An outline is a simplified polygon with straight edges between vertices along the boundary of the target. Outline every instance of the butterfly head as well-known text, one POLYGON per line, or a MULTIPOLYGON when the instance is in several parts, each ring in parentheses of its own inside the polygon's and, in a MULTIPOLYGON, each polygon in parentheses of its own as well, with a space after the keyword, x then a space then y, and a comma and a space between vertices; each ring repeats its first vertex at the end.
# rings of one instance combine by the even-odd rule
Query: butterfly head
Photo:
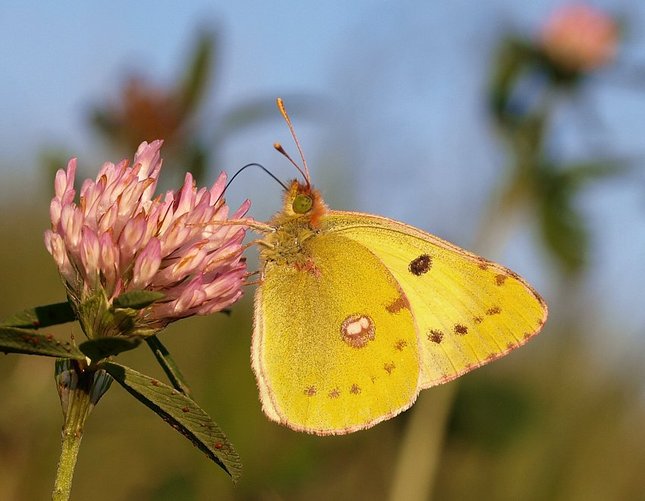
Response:
POLYGON ((302 183, 297 180, 294 180, 290 183, 288 191, 286 191, 284 199, 283 214, 292 218, 301 217, 309 219, 310 225, 314 227, 318 226, 320 217, 326 213, 327 207, 322 198, 319 192, 308 183, 302 183))

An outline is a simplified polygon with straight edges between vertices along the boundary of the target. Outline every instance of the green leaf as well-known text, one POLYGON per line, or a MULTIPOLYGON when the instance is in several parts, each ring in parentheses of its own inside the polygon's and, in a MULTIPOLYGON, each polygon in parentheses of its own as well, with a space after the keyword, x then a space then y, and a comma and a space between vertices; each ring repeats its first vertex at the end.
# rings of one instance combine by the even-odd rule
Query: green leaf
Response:
POLYGON ((516 382, 479 379, 459 385, 447 427, 451 440, 456 439, 471 447, 479 447, 491 454, 498 454, 525 438, 523 435, 528 432, 538 410, 533 404, 533 397, 527 388, 516 382))
POLYGON ((90 123, 100 134, 113 141, 117 140, 123 132, 122 125, 112 110, 99 108, 98 107, 90 112, 90 123))
POLYGON ((173 388, 145 375, 119 364, 108 362, 101 366, 133 396, 149 408, 187 438, 199 449, 228 473, 235 483, 240 477, 242 466, 238 455, 231 444, 215 422, 192 400, 173 388))
POLYGON ((498 50, 489 86, 488 95, 489 106, 493 116, 505 133, 505 128, 512 129, 516 123, 521 117, 517 117, 517 111, 512 104, 512 99, 519 79, 526 74, 529 68, 534 62, 535 55, 532 47, 522 40, 515 38, 510 38, 505 40, 498 50))
POLYGON ((627 173, 632 167, 629 160, 612 159, 602 160, 572 164, 564 167, 563 181, 568 183, 573 187, 579 187, 584 183, 589 181, 602 179, 612 176, 618 176, 627 173))
POLYGON ((207 86, 212 67, 213 55, 215 43, 215 37, 213 33, 209 31, 205 31, 199 37, 196 44, 189 64, 186 69, 184 77, 179 89, 179 99, 180 111, 184 116, 190 113, 197 107, 203 96, 207 86))
POLYGON ((544 164, 537 178, 539 193, 538 197, 541 231, 547 248, 569 274, 581 271, 586 263, 589 243, 588 231, 583 218, 574 205, 574 196, 577 192, 573 184, 566 181, 566 172, 556 170, 544 164))
POLYGON ((198 184, 204 182, 205 175, 211 163, 209 157, 209 148, 202 145, 199 141, 196 141, 191 144, 186 144, 183 148, 183 156, 182 165, 185 165, 188 171, 192 173, 194 178, 198 184))
POLYGON ((101 360, 110 356, 134 349, 141 343, 141 337, 104 337, 90 340, 84 342, 79 345, 79 349, 89 358, 93 361, 101 360))
POLYGON ((75 321, 76 317, 71 305, 67 302, 62 302, 28 309, 24 310, 9 317, 0 322, 0 326, 21 327, 19 328, 35 329, 42 328, 54 325, 75 321))
POLYGON ((156 335, 146 338, 146 341, 162 368, 170 380, 174 388, 182 392, 187 396, 191 397, 191 390, 184 377, 168 350, 161 342, 156 335))
POLYGON ((153 303, 164 298, 165 294, 156 291, 138 290, 126 292, 118 296, 113 302, 113 306, 117 308, 129 308, 139 310, 147 307, 153 303))
POLYGON ((632 168, 635 160, 625 159, 606 159, 567 165, 563 167, 544 162, 539 165, 539 170, 535 178, 540 209, 540 221, 543 237, 548 249, 568 273, 575 273, 581 270, 586 264, 589 247, 589 238, 588 229, 583 215, 576 209, 575 200, 580 191, 590 182, 624 174, 632 168))
POLYGON ((79 360, 85 360, 85 355, 75 346, 69 342, 65 341, 60 341, 52 335, 44 335, 36 333, 32 330, 9 327, 0 327, 0 351, 7 353, 17 353, 56 357, 69 358, 79 360))

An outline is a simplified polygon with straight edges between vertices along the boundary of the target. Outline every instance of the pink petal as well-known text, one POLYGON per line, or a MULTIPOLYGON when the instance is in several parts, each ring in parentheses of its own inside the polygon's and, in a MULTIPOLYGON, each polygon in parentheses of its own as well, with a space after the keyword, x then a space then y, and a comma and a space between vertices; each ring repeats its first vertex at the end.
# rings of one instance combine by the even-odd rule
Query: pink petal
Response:
POLYGON ((52 228, 57 228, 60 222, 61 217, 62 205, 60 199, 55 197, 51 200, 50 207, 50 219, 52 224, 52 228))
POLYGON ((210 203, 214 204, 222 197, 223 190, 226 185, 227 180, 227 176, 225 172, 221 172, 217 179, 213 185, 210 190, 210 203))
POLYGON ((146 225, 145 216, 142 214, 138 214, 135 218, 131 219, 126 223, 121 232, 118 240, 120 260, 123 265, 130 262, 131 259, 135 254, 141 240, 145 233, 146 225))
POLYGON ((91 228, 84 226, 82 229, 82 239, 80 245, 80 252, 81 262, 84 268, 86 281, 88 280, 90 288, 94 289, 99 285, 101 256, 100 255, 99 240, 96 234, 91 228))
POLYGON ((190 211, 195 206, 195 195, 196 191, 195 182, 190 173, 186 173, 184 183, 180 192, 175 210, 175 214, 180 216, 190 211))
POLYGON ((157 273, 161 263, 161 246, 158 238, 153 238, 148 243, 141 253, 140 252, 135 261, 132 280, 130 284, 129 288, 134 289, 143 289, 148 286, 157 273))
POLYGON ((162 163, 160 155, 160 149, 163 143, 163 140, 155 140, 149 144, 142 142, 138 149, 134 160, 135 164, 140 164, 141 168, 139 172, 139 179, 149 178, 154 180, 146 189, 141 196, 146 199, 151 199, 156 189, 157 181, 162 163))
POLYGON ((67 255, 65 245, 61 236, 48 229, 45 233, 45 244, 47 249, 54 259, 60 273, 67 282, 72 283, 75 277, 75 274, 67 255))
POLYGON ((71 205, 65 205, 62 210, 61 215, 61 233, 65 241, 68 251, 76 253, 82 239, 83 216, 81 212, 71 205))
POLYGON ((103 284, 109 298, 117 293, 119 279, 118 275, 119 265, 119 254, 118 249, 112 238, 111 232, 104 232, 99 238, 100 260, 100 268, 103 278, 103 284))

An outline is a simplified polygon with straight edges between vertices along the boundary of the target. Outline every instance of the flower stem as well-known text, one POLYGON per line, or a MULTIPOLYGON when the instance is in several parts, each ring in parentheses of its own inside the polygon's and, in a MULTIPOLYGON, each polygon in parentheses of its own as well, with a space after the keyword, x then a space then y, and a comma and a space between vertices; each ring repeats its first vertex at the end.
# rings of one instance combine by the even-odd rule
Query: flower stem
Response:
POLYGON ((388 499, 392 501, 423 501, 431 499, 439 465, 440 456, 444 446, 447 421, 457 392, 458 382, 453 382, 433 389, 426 394, 421 394, 415 406, 404 433, 395 466, 393 478, 388 499))
POLYGON ((68 403, 66 411, 62 433, 62 446, 52 498, 55 501, 65 501, 69 499, 71 491, 72 480, 82 437, 84 423, 92 407, 90 399, 90 395, 84 385, 80 385, 75 389, 70 391, 68 403))
POLYGON ((62 434, 62 446, 52 498, 53 501, 64 501, 68 500, 70 496, 73 476, 82 437, 82 428, 77 427, 75 422, 70 426, 71 420, 65 425, 62 434))
POLYGON ((112 380, 110 376, 102 370, 89 369, 85 363, 69 359, 59 359, 56 363, 56 370, 55 377, 64 419, 63 423, 61 452, 52 497, 53 501, 67 501, 70 497, 73 475, 80 447, 85 422, 94 406, 110 386, 112 380))

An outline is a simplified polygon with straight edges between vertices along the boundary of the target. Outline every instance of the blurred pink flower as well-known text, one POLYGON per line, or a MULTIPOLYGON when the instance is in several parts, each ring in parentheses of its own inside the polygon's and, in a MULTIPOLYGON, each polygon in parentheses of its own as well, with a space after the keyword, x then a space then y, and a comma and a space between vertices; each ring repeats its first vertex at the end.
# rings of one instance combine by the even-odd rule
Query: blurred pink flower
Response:
POLYGON ((543 28, 541 35, 541 44, 548 57, 555 63, 570 71, 589 71, 597 68, 609 62, 615 55, 617 48, 619 32, 616 22, 612 17, 593 7, 582 4, 575 4, 560 8, 554 13, 543 28))
MULTIPOLYGON (((197 190, 191 174, 187 172, 182 190, 153 198, 162 162, 160 155, 161 140, 150 143, 143 142, 137 150, 132 168, 126 159, 116 165, 108 162, 103 165, 95 181, 88 179, 82 185, 78 204, 74 202, 75 194, 74 183, 76 160, 71 159, 66 170, 58 170, 55 181, 55 194, 50 206, 52 229, 45 232, 45 244, 57 265, 86 334, 91 338, 118 335, 151 335, 171 322, 191 315, 204 315, 221 310, 240 298, 246 273, 242 244, 246 228, 238 225, 222 225, 228 218, 229 209, 221 195, 227 178, 223 172, 210 190, 203 188, 197 190), (144 308, 115 315, 113 301, 123 293, 138 290, 161 292, 165 297, 144 308), (129 316, 131 321, 123 323, 123 315, 129 316)), ((230 218, 237 219, 245 214, 250 204, 247 200, 230 218)))

